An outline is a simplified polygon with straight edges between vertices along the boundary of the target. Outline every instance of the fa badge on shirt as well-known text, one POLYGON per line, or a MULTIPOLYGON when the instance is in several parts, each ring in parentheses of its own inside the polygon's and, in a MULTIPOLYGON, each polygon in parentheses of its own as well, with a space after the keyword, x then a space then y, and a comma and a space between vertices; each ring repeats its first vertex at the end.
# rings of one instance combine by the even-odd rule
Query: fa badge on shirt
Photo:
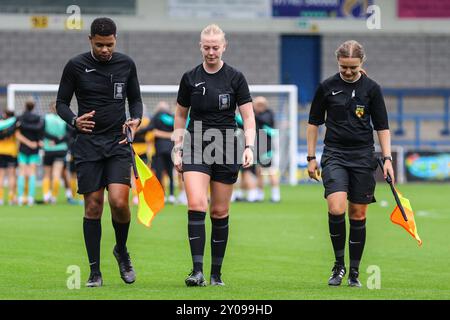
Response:
POLYGON ((219 110, 223 110, 231 108, 230 107, 231 102, 230 101, 230 94, 220 94, 219 97, 219 110))
POLYGON ((123 99, 123 97, 124 83, 114 83, 114 99, 123 99))
POLYGON ((357 105, 355 111, 356 117, 357 115, 360 119, 364 114, 365 110, 365 106, 361 105, 357 105))

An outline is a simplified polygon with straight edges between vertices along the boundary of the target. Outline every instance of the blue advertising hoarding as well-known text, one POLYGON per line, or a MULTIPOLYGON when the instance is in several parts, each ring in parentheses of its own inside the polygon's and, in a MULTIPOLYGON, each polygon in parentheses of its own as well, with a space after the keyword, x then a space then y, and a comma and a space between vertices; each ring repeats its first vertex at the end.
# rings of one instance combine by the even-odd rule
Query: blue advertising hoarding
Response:
POLYGON ((450 181, 450 152, 418 151, 414 151, 405 153, 405 166, 407 181, 425 181, 446 182, 450 181))
POLYGON ((288 17, 333 18, 368 18, 367 10, 368 6, 372 5, 374 1, 372 0, 272 0, 272 13, 273 17, 288 17))

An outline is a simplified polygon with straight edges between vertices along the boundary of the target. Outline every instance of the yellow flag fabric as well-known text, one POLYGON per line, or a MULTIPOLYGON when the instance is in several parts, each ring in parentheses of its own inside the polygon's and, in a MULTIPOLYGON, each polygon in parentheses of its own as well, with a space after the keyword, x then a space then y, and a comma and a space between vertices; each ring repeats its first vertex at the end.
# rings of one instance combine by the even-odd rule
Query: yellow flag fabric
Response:
POLYGON ((138 221, 148 227, 150 227, 152 221, 157 213, 164 208, 164 191, 160 183, 156 177, 137 154, 135 158, 138 177, 135 181, 139 202, 137 215, 138 221))
POLYGON ((390 218, 392 222, 401 226, 409 233, 418 241, 418 245, 420 246, 422 245, 422 241, 419 236, 417 230, 414 218, 414 214, 409 200, 403 197, 400 192, 399 193, 397 189, 398 196, 403 207, 405 213, 407 217, 408 221, 405 221, 400 209, 397 205, 394 210, 391 214, 390 218))

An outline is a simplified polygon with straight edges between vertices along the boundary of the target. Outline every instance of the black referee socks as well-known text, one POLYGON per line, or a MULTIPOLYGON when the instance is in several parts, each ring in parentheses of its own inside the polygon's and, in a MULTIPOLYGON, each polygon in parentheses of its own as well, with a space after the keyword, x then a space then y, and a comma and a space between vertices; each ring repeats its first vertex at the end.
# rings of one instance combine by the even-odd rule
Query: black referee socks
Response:
POLYGON ((366 219, 360 220, 350 220, 350 226, 349 243, 350 263, 350 267, 358 269, 359 267, 365 244, 366 236, 366 219))
POLYGON ((329 222, 329 228, 330 236, 332 243, 335 255, 336 263, 343 266, 345 265, 344 258, 345 252, 346 230, 345 217, 345 213, 338 215, 333 215, 328 212, 329 222))
POLYGON ((188 234, 191 252, 193 263, 193 271, 199 271, 203 272, 203 259, 205 243, 205 220, 206 212, 204 212, 189 210, 188 213, 188 234))
POLYGON ((116 241, 116 245, 117 251, 121 254, 127 252, 126 244, 127 240, 130 223, 131 222, 125 223, 119 223, 113 220, 112 218, 112 222, 115 232, 116 241))
POLYGON ((212 258, 211 263, 211 274, 220 275, 222 263, 225 253, 228 238, 229 228, 228 223, 229 217, 227 216, 226 218, 220 219, 211 218, 212 225, 211 242, 211 254, 212 258))
POLYGON ((90 219, 84 218, 83 223, 83 230, 85 242, 86 247, 90 266, 91 273, 95 272, 96 273, 100 272, 100 253, 101 227, 101 219, 90 219))

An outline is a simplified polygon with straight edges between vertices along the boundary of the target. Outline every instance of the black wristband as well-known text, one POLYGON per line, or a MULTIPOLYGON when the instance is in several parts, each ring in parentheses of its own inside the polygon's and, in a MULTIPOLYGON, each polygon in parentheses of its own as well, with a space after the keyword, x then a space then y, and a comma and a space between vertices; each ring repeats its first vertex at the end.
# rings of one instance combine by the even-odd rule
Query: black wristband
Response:
POLYGON ((315 160, 316 158, 316 156, 307 156, 307 158, 306 158, 308 162, 312 160, 315 160))
POLYGON ((386 156, 382 158, 382 159, 384 163, 387 159, 388 160, 392 162, 393 159, 392 156, 386 156))

